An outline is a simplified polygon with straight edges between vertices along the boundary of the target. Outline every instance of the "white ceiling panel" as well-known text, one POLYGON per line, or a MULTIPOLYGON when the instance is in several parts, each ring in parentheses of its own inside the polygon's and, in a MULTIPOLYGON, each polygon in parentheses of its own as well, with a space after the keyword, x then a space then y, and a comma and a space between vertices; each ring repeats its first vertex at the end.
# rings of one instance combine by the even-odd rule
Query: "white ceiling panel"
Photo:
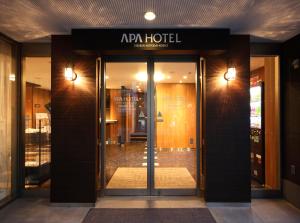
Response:
POLYGON ((21 42, 27 42, 50 41, 49 35, 54 34, 70 34, 71 28, 105 28, 109 27, 120 28, 174 28, 178 27, 223 28, 230 28, 232 33, 237 34, 250 34, 253 41, 283 41, 288 39, 300 32, 300 0, 0 0, 0 32, 1 32, 21 42), (143 16, 147 10, 155 11, 157 18, 150 22, 145 20, 143 16))

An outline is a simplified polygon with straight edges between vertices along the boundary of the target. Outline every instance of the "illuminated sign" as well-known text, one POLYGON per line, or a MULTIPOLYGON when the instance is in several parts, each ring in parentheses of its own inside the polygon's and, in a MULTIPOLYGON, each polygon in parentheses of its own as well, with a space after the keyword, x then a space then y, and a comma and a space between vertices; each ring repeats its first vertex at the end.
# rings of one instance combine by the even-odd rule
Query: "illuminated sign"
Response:
POLYGON ((77 51, 95 51, 99 52, 103 51, 124 50, 148 50, 146 51, 156 50, 226 50, 228 47, 230 33, 228 29, 154 29, 72 29, 72 41, 73 49, 77 51))
POLYGON ((178 44, 182 42, 179 37, 179 33, 142 33, 144 34, 138 33, 123 33, 120 42, 129 44, 127 43, 133 44, 133 47, 143 47, 141 48, 150 47, 168 47, 169 43, 176 44, 178 44))

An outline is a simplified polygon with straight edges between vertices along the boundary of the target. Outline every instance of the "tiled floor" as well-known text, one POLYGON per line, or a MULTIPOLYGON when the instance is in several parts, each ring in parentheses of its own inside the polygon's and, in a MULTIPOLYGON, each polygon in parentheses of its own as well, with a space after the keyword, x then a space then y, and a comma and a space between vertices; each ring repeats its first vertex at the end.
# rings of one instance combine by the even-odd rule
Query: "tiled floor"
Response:
MULTIPOLYGON (((227 206, 209 207, 209 209, 218 223, 282 223, 300 223, 300 211, 284 200, 258 199, 253 199, 250 207, 231 207, 227 206)), ((88 212, 89 208, 85 207, 52 207, 46 199, 21 198, 15 201, 0 210, 0 223, 31 223, 35 222, 42 223, 80 223, 88 212)), ((104 198, 100 198, 96 205, 96 208, 189 208, 206 207, 205 203, 201 198, 195 197, 106 197, 104 198)))

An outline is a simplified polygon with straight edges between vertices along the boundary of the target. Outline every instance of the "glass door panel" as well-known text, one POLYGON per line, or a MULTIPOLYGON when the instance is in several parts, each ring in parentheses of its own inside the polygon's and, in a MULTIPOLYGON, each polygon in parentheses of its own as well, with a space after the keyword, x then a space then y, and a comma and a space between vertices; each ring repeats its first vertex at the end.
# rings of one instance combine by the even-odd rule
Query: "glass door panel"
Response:
POLYGON ((196 189, 197 174, 196 123, 196 107, 197 103, 196 84, 196 63, 190 62, 155 62, 154 67, 155 97, 155 116, 154 157, 154 189, 196 189))
POLYGON ((147 62, 107 62, 105 65, 105 79, 106 83, 105 104, 105 114, 106 118, 105 129, 106 134, 105 139, 105 181, 106 189, 147 189, 148 185, 147 178, 148 155, 147 146, 147 119, 148 115, 147 104, 147 62))

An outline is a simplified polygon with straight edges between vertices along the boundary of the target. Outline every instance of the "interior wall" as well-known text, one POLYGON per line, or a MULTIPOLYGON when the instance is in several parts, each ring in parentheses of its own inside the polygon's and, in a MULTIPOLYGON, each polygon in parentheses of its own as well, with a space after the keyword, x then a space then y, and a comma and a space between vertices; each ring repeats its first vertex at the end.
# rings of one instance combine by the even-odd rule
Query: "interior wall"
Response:
POLYGON ((209 202, 250 202, 251 194, 250 157, 250 104, 249 106, 250 96, 249 88, 250 72, 250 41, 248 35, 231 35, 230 38, 229 50, 227 54, 206 57, 206 71, 204 83, 204 127, 203 131, 204 135, 205 185, 205 200, 209 202), (224 74, 227 68, 227 59, 230 59, 237 69, 236 79, 227 83, 224 78, 224 74))
POLYGON ((192 84, 161 84, 157 83, 156 86, 156 116, 159 111, 162 115, 162 121, 157 121, 156 123, 157 133, 156 131, 157 147, 160 148, 196 148, 196 87, 194 83, 192 84))
POLYGON ((45 105, 49 103, 51 100, 51 91, 46 89, 39 88, 34 84, 26 82, 26 89, 25 110, 25 114, 26 128, 35 128, 35 113, 48 113, 47 108, 46 110, 45 105))

